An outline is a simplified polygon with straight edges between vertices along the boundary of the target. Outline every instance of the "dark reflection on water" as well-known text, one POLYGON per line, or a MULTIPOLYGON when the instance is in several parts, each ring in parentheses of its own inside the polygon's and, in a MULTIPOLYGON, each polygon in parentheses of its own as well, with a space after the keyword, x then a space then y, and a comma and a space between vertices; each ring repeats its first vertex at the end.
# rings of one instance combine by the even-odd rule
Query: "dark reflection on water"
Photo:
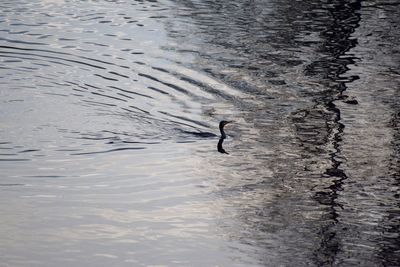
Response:
MULTIPOLYGON (((317 104, 325 106, 326 113, 317 114, 322 116, 321 120, 326 120, 326 131, 329 137, 325 142, 331 142, 333 148, 330 154, 331 167, 326 170, 324 174, 331 178, 331 184, 322 190, 315 192, 314 199, 318 202, 329 207, 329 211, 324 217, 329 220, 321 229, 321 243, 319 248, 315 251, 316 265, 334 265, 337 255, 342 248, 341 240, 337 236, 336 224, 339 224, 340 211, 346 207, 337 202, 340 192, 344 190, 344 185, 348 179, 347 173, 340 167, 343 162, 341 155, 341 143, 344 132, 345 125, 341 122, 341 110, 335 105, 335 101, 348 98, 343 94, 347 88, 346 83, 352 82, 356 77, 342 77, 348 69, 347 65, 354 64, 357 59, 353 56, 345 56, 347 52, 356 45, 358 39, 350 39, 352 34, 359 25, 360 17, 359 12, 361 5, 361 1, 349 3, 343 2, 335 4, 328 10, 334 22, 320 35, 326 40, 323 45, 324 58, 316 61, 306 67, 306 74, 311 76, 315 75, 325 78, 320 80, 329 86, 330 91, 316 100, 317 104)), ((307 116, 302 120, 307 121, 307 116)), ((308 142, 303 139, 302 142, 308 142)), ((353 100, 355 104, 357 100, 353 100)), ((318 146, 322 144, 315 144, 318 146)))
POLYGON ((221 153, 225 154, 229 154, 223 147, 223 143, 225 139, 226 138, 220 138, 217 144, 217 150, 221 153))
POLYGON ((399 249, 400 105, 398 87, 400 82, 398 39, 399 12, 397 2, 367 1, 133 1, 64 2, 47 0, 37 1, 1 2, 0 7, 0 81, 1 95, 0 116, 1 214, 4 225, 0 228, 2 261, 11 266, 66 266, 73 265, 146 266, 151 265, 192 266, 396 266, 400 260, 399 249), (231 119, 235 121, 226 129, 228 138, 219 138, 218 122, 231 119))
MULTIPOLYGON (((250 199, 246 204, 241 203, 245 208, 236 208, 241 215, 236 216, 241 227, 231 226, 231 236, 235 236, 247 244, 256 244, 266 250, 258 253, 265 256, 259 261, 268 265, 272 262, 294 264, 301 257, 303 262, 316 265, 355 264, 366 265, 393 262, 392 257, 397 256, 398 246, 393 251, 391 257, 374 257, 379 241, 373 244, 362 240, 368 240, 369 219, 359 221, 353 217, 347 222, 348 212, 353 213, 368 206, 353 208, 359 200, 357 186, 349 189, 347 183, 357 184, 357 165, 348 165, 347 157, 352 157, 348 150, 349 142, 344 152, 342 142, 348 128, 348 132, 353 138, 352 115, 361 112, 352 106, 359 104, 359 100, 349 90, 366 90, 359 85, 349 86, 359 79, 377 75, 367 68, 360 73, 349 73, 349 66, 368 60, 364 55, 351 52, 358 43, 357 35, 361 35, 364 42, 377 42, 369 39, 371 29, 362 29, 356 34, 362 15, 374 30, 374 12, 382 12, 366 5, 362 8, 361 1, 332 1, 324 3, 312 1, 293 2, 279 1, 279 3, 254 1, 238 2, 227 1, 211 2, 181 1, 189 11, 182 11, 182 22, 197 24, 196 28, 184 33, 177 31, 170 34, 175 38, 180 38, 194 46, 203 70, 231 85, 254 95, 263 100, 257 107, 240 102, 235 102, 248 123, 252 123, 259 132, 254 143, 242 153, 253 153, 252 167, 248 168, 242 157, 234 163, 244 165, 242 176, 251 181, 259 178, 263 181, 240 185, 240 191, 255 195, 252 199, 257 199, 261 202, 253 208, 250 199), (274 200, 265 200, 265 195, 274 184, 263 173, 267 168, 273 171, 272 177, 285 180, 291 177, 289 184, 291 192, 287 199, 281 195, 274 200), (269 234, 289 227, 291 235, 274 238, 284 243, 282 252, 272 245, 274 237, 269 234), (293 219, 297 213, 281 213, 297 202, 301 206, 299 214, 305 226, 293 219), (273 157, 257 155, 266 142, 275 144, 273 157), (282 120, 289 117, 295 130, 294 137, 282 120), (307 211, 313 208, 320 218, 307 218, 307 211), (347 125, 343 120, 342 106, 347 104, 345 116, 351 119, 347 125), (295 146, 281 147, 293 141, 292 137, 296 138, 295 146), (286 154, 290 151, 300 158, 291 159, 286 154), (296 236, 297 231, 292 228, 301 227, 301 234, 296 236), (296 245, 298 241, 305 245, 299 249, 296 245), (273 256, 278 250, 280 258, 273 256), (302 181, 302 185, 295 184, 297 180, 302 181), (288 133, 279 136, 279 131, 288 133), (257 163, 264 163, 263 169, 257 163), (277 209, 274 216, 273 205, 277 209), (288 222, 282 226, 285 218, 288 222), (311 199, 317 203, 311 204, 311 199)), ((357 141, 371 134, 367 131, 363 134, 357 133, 351 149, 371 150, 367 143, 364 149, 358 146, 357 141)), ((383 235, 385 226, 376 226, 375 229, 391 243, 398 241, 398 235, 383 235)), ((390 194, 381 196, 381 201, 394 208, 398 202, 390 194)), ((385 72, 386 66, 377 61, 378 72, 385 72)), ((237 187, 224 186, 223 191, 236 191, 237 187)), ((247 143, 253 142, 249 136, 241 138, 247 143)), ((374 88, 370 88, 370 95, 379 94, 374 88)), ((281 194, 285 190, 274 188, 275 193, 281 194)), ((394 12, 395 4, 385 12, 394 12)), ((394 189, 390 183, 381 186, 394 189)), ((383 90, 392 90, 390 85, 383 90)), ((377 29, 378 36, 383 30, 377 29)), ((388 132, 395 128, 387 127, 388 132)), ((389 47, 388 54, 393 54, 389 47)), ((371 197, 375 192, 368 192, 371 197)))

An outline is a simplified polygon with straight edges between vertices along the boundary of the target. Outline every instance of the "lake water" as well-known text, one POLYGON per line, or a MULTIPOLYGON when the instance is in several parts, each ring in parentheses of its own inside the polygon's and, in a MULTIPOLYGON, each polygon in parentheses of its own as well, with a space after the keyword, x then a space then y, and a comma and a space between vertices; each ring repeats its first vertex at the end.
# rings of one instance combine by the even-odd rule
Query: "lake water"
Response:
POLYGON ((188 0, 84 1, 42 0, 4 1, 0 2, 0 266, 398 266, 400 259, 400 67, 400 10, 398 1, 291 1, 287 0, 215 1, 188 0), (218 153, 218 123, 222 120, 234 120, 226 127, 227 137, 222 146, 228 154, 218 153))

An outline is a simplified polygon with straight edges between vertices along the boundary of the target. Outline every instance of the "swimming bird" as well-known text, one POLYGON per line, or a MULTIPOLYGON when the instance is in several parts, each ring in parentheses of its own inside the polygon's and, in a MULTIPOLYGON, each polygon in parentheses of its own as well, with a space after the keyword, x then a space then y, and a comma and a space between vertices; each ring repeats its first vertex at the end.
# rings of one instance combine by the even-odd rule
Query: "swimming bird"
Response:
POLYGON ((229 153, 225 151, 222 145, 223 145, 224 139, 226 139, 226 135, 224 130, 224 126, 228 124, 234 122, 232 121, 224 121, 224 120, 220 122, 219 127, 221 135, 219 141, 217 145, 217 148, 218 152, 226 154, 230 154, 229 153))
POLYGON ((220 139, 225 139, 226 137, 225 131, 224 130, 224 126, 228 124, 234 122, 232 121, 228 121, 222 120, 219 124, 219 129, 221 134, 220 139))
MULTIPOLYGON (((220 153, 229 154, 229 153, 225 151, 222 145, 227 136, 224 130, 224 127, 228 124, 234 122, 232 121, 228 121, 222 120, 219 124, 220 135, 219 140, 217 145, 217 149, 220 153)), ((213 133, 207 132, 199 132, 185 131, 181 131, 188 134, 190 134, 203 138, 210 138, 217 137, 217 135, 213 133)))
MULTIPOLYGON (((186 134, 190 134, 198 137, 205 138, 214 138, 219 136, 215 134, 210 132, 203 132, 185 131, 181 130, 182 132, 186 134)), ((222 120, 219 124, 219 128, 221 135, 218 137, 225 139, 226 137, 226 135, 224 131, 224 126, 234 121, 228 121, 222 120)))

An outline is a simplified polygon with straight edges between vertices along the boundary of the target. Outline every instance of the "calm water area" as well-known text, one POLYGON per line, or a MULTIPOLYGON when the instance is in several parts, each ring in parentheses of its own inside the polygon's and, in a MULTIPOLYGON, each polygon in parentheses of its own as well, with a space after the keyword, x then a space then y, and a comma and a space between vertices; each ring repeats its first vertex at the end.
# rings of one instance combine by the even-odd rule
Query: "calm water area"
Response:
POLYGON ((0 0, 0 267, 46 266, 400 266, 400 3, 396 0, 301 0, 135 0, 108 1, 48 0, 0 0), (233 120, 225 128, 227 136, 221 146, 227 153, 217 151, 220 120, 233 120))

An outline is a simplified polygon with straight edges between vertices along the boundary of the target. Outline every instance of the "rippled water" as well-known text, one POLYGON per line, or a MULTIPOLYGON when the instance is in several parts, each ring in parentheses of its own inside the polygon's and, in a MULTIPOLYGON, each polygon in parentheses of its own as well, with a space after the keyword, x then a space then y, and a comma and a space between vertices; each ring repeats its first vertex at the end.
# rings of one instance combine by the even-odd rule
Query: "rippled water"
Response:
POLYGON ((1 266, 370 266, 396 266, 400 261, 399 225, 400 133, 399 4, 395 1, 203 1, 197 0, 78 1, 45 0, 41 1, 0 1, 0 214, 2 219, 0 252, 1 266), (235 120, 226 129, 228 136, 222 146, 229 154, 218 153, 218 123, 222 120, 235 120))

